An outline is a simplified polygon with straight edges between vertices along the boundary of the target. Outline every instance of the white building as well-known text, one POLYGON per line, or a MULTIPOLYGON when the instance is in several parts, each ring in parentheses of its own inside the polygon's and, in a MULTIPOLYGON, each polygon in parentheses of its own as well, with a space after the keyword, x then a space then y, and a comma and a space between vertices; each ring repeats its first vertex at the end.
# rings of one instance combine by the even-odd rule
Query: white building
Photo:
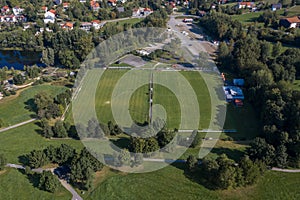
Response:
POLYGON ((14 6, 13 10, 12 8, 14 15, 21 15, 23 13, 24 9, 16 6, 15 8, 14 6))
POLYGON ((54 23, 55 21, 55 14, 49 11, 45 13, 44 16, 44 22, 45 24, 50 23, 54 23))

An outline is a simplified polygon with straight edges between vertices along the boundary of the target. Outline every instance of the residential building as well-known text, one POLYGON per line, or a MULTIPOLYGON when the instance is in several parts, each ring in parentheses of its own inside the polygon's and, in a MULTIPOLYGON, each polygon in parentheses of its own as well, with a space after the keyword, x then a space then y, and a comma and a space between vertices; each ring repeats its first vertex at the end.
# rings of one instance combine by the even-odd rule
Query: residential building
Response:
POLYGON ((80 25, 80 29, 87 31, 90 31, 91 27, 92 29, 93 24, 90 22, 82 22, 80 25))
POLYGON ((12 9, 15 16, 16 15, 17 16, 22 14, 24 10, 24 9, 17 6, 12 9))
POLYGON ((53 0, 53 2, 57 5, 58 5, 62 4, 62 0, 53 0))
POLYGON ((111 6, 116 6, 117 4, 117 0, 108 0, 108 5, 111 6))
POLYGON ((91 10, 95 12, 99 11, 100 7, 100 4, 97 2, 93 0, 91 1, 90 2, 91 10))
POLYGON ((294 16, 296 17, 291 17, 282 19, 281 18, 279 22, 280 26, 282 26, 286 28, 296 28, 300 27, 300 16, 294 16))
POLYGON ((69 22, 66 22, 66 23, 62 25, 63 30, 64 29, 71 30, 73 29, 73 23, 69 22))
POLYGON ((3 6, 1 9, 1 13, 6 14, 8 14, 10 12, 10 8, 6 5, 7 6, 3 6))
POLYGON ((249 8, 254 8, 255 6, 254 2, 239 2, 237 5, 238 9, 249 8))
POLYGON ((282 9, 282 4, 280 3, 276 4, 272 4, 272 6, 271 10, 274 11, 282 9))
POLYGON ((52 10, 48 11, 44 14, 44 22, 45 24, 50 23, 54 23, 55 21, 55 14, 53 12, 49 12, 52 10))

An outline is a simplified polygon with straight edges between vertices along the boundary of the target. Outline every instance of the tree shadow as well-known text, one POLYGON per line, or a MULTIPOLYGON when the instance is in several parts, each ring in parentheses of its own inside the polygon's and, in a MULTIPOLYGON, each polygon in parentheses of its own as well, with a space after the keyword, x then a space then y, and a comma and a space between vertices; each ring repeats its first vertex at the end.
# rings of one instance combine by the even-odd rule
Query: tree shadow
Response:
POLYGON ((241 161, 239 160, 243 157, 244 153, 243 151, 237 149, 233 149, 221 147, 219 148, 214 148, 211 150, 211 154, 212 153, 216 154, 220 156, 220 155, 224 154, 230 159, 234 160, 236 162, 241 161))
POLYGON ((215 190, 214 186, 210 185, 206 180, 203 175, 203 173, 199 167, 199 166, 192 170, 189 170, 187 164, 185 163, 172 163, 171 165, 183 171, 184 176, 193 182, 194 182, 206 188, 211 190, 215 190))
POLYGON ((27 178, 32 185, 33 187, 41 189, 39 187, 39 185, 41 175, 37 173, 33 172, 30 174, 26 174, 24 169, 18 169, 18 171, 24 175, 28 176, 27 177, 27 178))
POLYGON ((18 156, 18 160, 21 164, 22 162, 22 166, 23 164, 24 166, 29 164, 29 161, 27 156, 25 155, 20 155, 22 156, 18 156))
POLYGON ((129 138, 120 138, 116 140, 110 140, 114 145, 122 149, 129 149, 130 145, 131 142, 129 138))
POLYGON ((24 103, 25 105, 25 107, 24 108, 32 112, 38 113, 37 112, 37 107, 35 103, 33 98, 32 98, 28 100, 24 103))

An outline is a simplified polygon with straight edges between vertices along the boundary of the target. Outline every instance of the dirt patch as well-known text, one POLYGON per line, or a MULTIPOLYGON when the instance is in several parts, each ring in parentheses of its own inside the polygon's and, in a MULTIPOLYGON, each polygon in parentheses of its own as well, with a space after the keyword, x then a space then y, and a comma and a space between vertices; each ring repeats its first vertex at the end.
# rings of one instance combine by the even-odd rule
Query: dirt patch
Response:
POLYGON ((144 66, 147 62, 145 61, 140 57, 130 54, 131 55, 128 55, 120 59, 119 62, 122 63, 128 64, 128 65, 136 67, 140 67, 144 66))

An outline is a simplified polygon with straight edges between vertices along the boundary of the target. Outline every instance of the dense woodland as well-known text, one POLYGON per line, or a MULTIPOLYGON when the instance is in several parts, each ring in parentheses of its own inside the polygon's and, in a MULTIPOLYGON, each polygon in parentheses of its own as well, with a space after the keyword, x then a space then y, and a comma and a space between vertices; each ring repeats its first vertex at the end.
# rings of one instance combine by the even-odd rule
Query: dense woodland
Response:
POLYGON ((221 41, 219 48, 218 60, 221 70, 227 70, 238 76, 245 78, 247 84, 245 89, 247 98, 254 106, 260 119, 262 125, 260 138, 255 139, 248 151, 250 158, 254 160, 262 160, 268 165, 273 166, 284 167, 288 166, 299 167, 300 161, 300 101, 300 92, 291 89, 291 85, 295 79, 299 79, 300 71, 300 50, 296 48, 283 48, 280 42, 272 43, 259 39, 257 32, 250 27, 247 32, 241 31, 239 22, 230 20, 230 18, 216 17, 220 15, 211 14, 203 19, 207 23, 212 22, 216 26, 210 26, 206 31, 214 32, 216 37, 230 40, 226 43, 221 41))

